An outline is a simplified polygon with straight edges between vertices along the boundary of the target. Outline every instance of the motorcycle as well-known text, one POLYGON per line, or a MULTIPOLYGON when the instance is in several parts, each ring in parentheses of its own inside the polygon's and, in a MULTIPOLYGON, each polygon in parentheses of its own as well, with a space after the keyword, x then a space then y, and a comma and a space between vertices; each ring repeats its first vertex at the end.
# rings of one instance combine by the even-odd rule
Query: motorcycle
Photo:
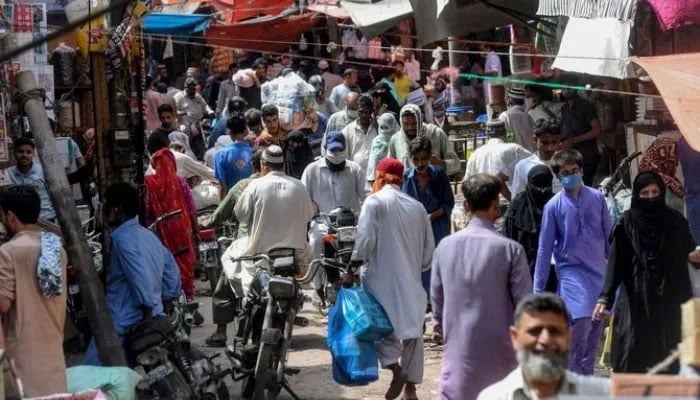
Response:
POLYGON ((158 316, 139 323, 130 328, 125 337, 125 343, 129 365, 145 378, 136 387, 140 399, 158 399, 191 400, 199 399, 214 400, 228 400, 230 396, 223 380, 230 372, 212 362, 219 354, 208 357, 190 344, 189 335, 194 319, 194 314, 198 307, 199 303, 185 303, 182 295, 181 300, 175 305, 170 316, 158 316))
POLYGON ((222 265, 220 260, 224 249, 220 248, 220 243, 218 239, 216 230, 213 228, 204 227, 202 222, 209 219, 216 208, 214 206, 198 210, 197 215, 200 226, 199 235, 200 240, 197 253, 198 261, 198 267, 203 268, 204 275, 209 282, 212 294, 215 289, 222 270, 222 265))
POLYGON ((242 397, 258 400, 275 400, 283 388, 295 399, 299 399, 286 380, 285 375, 298 374, 301 370, 287 367, 287 355, 291 341, 294 325, 308 325, 308 320, 296 316, 304 304, 304 296, 301 286, 310 282, 321 264, 320 260, 312 262, 304 277, 296 279, 300 267, 295 263, 294 249, 279 248, 271 250, 266 254, 259 254, 237 258, 232 262, 254 262, 257 270, 237 318, 237 333, 233 344, 227 348, 226 353, 232 365, 232 378, 236 381, 244 380, 242 397))
POLYGON ((630 166, 633 160, 640 156, 643 152, 636 152, 622 159, 617 169, 610 176, 603 179, 599 185, 599 189, 605 196, 609 211, 613 222, 617 221, 625 211, 629 209, 631 205, 632 191, 625 183, 625 178, 629 172, 630 166))
MULTIPOLYGON (((352 255, 357 231, 357 219, 354 212, 349 208, 340 206, 335 208, 328 213, 320 215, 328 228, 328 232, 323 239, 323 250, 322 259, 340 264, 348 264, 352 255)), ((324 285, 325 302, 327 303, 327 307, 319 306, 319 310, 321 314, 326 315, 330 307, 335 303, 338 291, 341 286, 341 281, 339 271, 336 267, 329 267, 330 264, 323 264, 326 275, 326 281, 324 285)))

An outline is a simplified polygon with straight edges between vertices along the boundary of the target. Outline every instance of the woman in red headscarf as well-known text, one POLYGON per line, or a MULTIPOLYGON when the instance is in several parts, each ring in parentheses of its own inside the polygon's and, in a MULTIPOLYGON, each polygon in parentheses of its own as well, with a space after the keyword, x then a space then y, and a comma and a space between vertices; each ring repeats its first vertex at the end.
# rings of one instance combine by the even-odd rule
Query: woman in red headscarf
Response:
POLYGON ((163 148, 154 153, 151 158, 151 163, 156 173, 145 177, 147 191, 145 200, 147 221, 152 222, 167 213, 181 209, 182 213, 163 219, 156 224, 155 231, 163 243, 173 254, 180 270, 181 284, 188 301, 194 299, 194 287, 195 243, 197 235, 196 210, 190 189, 185 179, 177 176, 175 159, 173 153, 167 148, 163 148))

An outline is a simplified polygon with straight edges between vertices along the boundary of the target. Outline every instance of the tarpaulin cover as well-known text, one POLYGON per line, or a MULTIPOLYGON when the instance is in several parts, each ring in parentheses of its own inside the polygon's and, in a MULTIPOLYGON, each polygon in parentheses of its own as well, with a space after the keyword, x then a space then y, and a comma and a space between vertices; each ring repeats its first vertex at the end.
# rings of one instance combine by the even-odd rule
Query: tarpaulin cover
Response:
POLYGON ((165 14, 153 13, 146 16, 143 20, 143 29, 145 33, 152 34, 187 35, 203 31, 210 25, 211 16, 202 14, 192 14, 188 15, 178 14, 165 14))
POLYGON ((505 25, 515 23, 514 19, 493 7, 489 6, 489 3, 528 16, 534 15, 538 5, 538 0, 492 0, 475 2, 451 0, 447 2, 439 2, 435 0, 410 0, 413 11, 418 39, 421 46, 445 39, 451 36, 459 37, 505 25))
POLYGON ((681 133, 695 150, 700 151, 700 100, 700 58, 700 53, 690 53, 653 57, 633 58, 632 61, 636 63, 646 71, 654 82, 663 98, 665 103, 681 133))
POLYGON ((558 55, 552 67, 567 71, 576 72, 622 79, 627 77, 627 68, 629 53, 628 46, 632 21, 623 21, 613 18, 603 18, 591 19, 570 17, 560 44, 558 55))
POLYGON ((660 27, 664 30, 672 29, 687 25, 700 24, 700 1, 696 0, 648 0, 658 19, 660 27))
POLYGON ((340 5, 340 0, 316 0, 315 3, 310 4, 306 6, 306 9, 312 11, 322 13, 331 16, 335 18, 342 19, 350 18, 350 15, 348 11, 340 5))
POLYGON ((385 0, 373 2, 358 0, 341 0, 341 6, 348 11, 354 23, 357 27, 366 37, 371 38, 397 26, 400 21, 411 16, 413 9, 409 0, 385 0))
POLYGON ((211 0, 211 4, 219 11, 223 13, 224 20, 228 22, 237 22, 265 15, 275 15, 279 14, 284 10, 296 4, 295 0, 211 0))

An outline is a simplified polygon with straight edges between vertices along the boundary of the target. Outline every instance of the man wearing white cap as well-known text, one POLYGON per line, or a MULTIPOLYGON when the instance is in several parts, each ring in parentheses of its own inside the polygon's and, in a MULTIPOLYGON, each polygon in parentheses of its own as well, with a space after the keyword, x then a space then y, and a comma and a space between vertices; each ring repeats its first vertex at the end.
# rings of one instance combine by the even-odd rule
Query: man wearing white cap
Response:
POLYGON ((323 79, 325 83, 324 93, 329 96, 333 88, 343 83, 343 79, 340 75, 332 73, 330 70, 330 65, 328 61, 324 59, 319 61, 318 68, 323 79))
POLYGON ((509 105, 508 110, 504 112, 500 115, 499 119, 505 122, 506 131, 514 135, 514 141, 524 147, 531 152, 536 151, 536 146, 533 137, 535 124, 532 118, 525 110, 525 94, 523 89, 517 88, 511 88, 508 93, 509 97, 509 105))

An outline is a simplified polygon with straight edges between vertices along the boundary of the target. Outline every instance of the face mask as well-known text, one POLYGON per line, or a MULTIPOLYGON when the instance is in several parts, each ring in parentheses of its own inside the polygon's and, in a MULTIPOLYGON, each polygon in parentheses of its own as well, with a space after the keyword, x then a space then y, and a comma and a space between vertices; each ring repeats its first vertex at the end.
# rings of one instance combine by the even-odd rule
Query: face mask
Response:
POLYGON ((583 185, 582 177, 582 173, 577 173, 571 175, 560 178, 560 182, 565 190, 570 191, 576 190, 578 188, 583 185))
POLYGON ((345 111, 346 116, 349 120, 353 121, 357 119, 357 111, 355 110, 346 109, 346 113, 345 111))
POLYGON ((346 153, 344 152, 337 153, 333 154, 334 153, 327 152, 325 157, 328 163, 332 164, 337 165, 343 164, 346 161, 347 157, 346 153))
POLYGON ((632 207, 639 209, 646 214, 655 214, 659 213, 665 209, 665 200, 662 196, 658 196, 653 198, 632 198, 632 207))

